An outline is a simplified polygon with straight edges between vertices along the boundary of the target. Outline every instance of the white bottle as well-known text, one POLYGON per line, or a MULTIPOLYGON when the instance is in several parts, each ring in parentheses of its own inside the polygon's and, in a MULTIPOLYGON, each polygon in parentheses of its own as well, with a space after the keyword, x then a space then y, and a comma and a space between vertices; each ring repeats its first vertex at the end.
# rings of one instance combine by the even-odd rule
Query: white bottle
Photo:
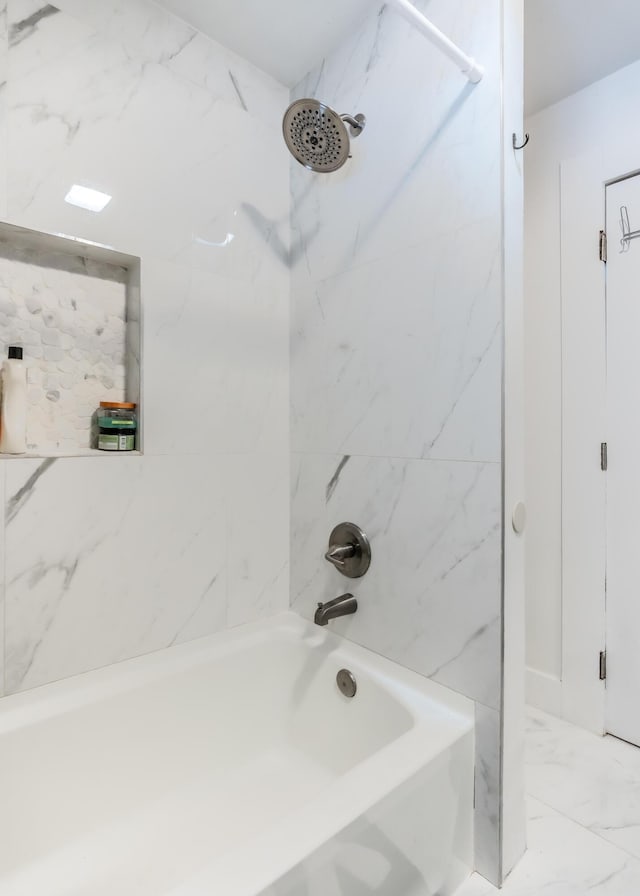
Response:
POLYGON ((2 403, 0 425, 0 452, 10 454, 22 454, 26 452, 27 394, 27 383, 26 370, 23 360, 23 351, 21 347, 10 346, 8 350, 8 359, 3 362, 2 369, 2 403))

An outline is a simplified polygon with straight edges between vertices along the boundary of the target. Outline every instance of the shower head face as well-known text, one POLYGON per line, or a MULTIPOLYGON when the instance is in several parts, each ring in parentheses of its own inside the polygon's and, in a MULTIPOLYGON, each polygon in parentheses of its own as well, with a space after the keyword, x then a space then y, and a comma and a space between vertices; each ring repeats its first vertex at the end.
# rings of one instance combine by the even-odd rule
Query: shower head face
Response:
POLYGON ((283 133, 285 141, 291 153, 298 162, 311 171, 326 173, 335 171, 342 167, 349 156, 350 143, 348 131, 341 117, 329 107, 314 99, 301 99, 291 104, 284 115, 283 124, 283 133))

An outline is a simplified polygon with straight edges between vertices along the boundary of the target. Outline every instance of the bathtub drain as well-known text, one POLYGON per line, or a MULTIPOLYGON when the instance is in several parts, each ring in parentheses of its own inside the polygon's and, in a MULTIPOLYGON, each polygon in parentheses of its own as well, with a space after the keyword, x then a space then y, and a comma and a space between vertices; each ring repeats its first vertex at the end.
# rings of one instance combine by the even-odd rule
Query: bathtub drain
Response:
POLYGON ((336 679, 338 687, 342 694, 346 697, 351 698, 355 696, 357 689, 357 684, 354 675, 348 669, 341 669, 337 674, 336 679))

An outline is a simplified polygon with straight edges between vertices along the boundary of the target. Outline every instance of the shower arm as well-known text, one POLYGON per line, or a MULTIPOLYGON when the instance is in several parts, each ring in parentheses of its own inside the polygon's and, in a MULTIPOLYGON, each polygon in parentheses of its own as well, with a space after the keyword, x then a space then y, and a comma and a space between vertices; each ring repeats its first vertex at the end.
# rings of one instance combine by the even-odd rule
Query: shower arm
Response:
POLYGON ((354 117, 349 114, 341 114, 340 119, 350 125, 351 133, 352 138, 360 135, 366 124, 366 120, 365 115, 359 114, 354 117))
POLYGON ((361 123, 354 117, 348 114, 341 114, 340 117, 342 120, 349 124, 353 127, 359 130, 362 129, 361 123))
POLYGON ((477 83, 483 78, 484 70, 473 58, 468 56, 438 29, 421 13, 415 7, 409 0, 387 0, 388 5, 393 8, 445 54, 450 59, 455 62, 471 83, 477 83))

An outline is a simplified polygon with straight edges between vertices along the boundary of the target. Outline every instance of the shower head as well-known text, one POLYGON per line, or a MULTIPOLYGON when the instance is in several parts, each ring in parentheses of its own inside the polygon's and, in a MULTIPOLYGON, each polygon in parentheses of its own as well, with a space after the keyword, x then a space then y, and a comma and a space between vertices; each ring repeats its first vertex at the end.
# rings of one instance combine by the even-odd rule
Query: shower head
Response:
POLYGON ((351 137, 357 137, 365 127, 366 120, 364 115, 359 114, 354 117, 347 115, 339 115, 330 108, 317 100, 308 98, 295 101, 288 107, 283 120, 283 133, 285 141, 294 158, 305 167, 316 172, 332 172, 341 168, 349 157, 350 139, 346 124, 350 126, 351 137))

